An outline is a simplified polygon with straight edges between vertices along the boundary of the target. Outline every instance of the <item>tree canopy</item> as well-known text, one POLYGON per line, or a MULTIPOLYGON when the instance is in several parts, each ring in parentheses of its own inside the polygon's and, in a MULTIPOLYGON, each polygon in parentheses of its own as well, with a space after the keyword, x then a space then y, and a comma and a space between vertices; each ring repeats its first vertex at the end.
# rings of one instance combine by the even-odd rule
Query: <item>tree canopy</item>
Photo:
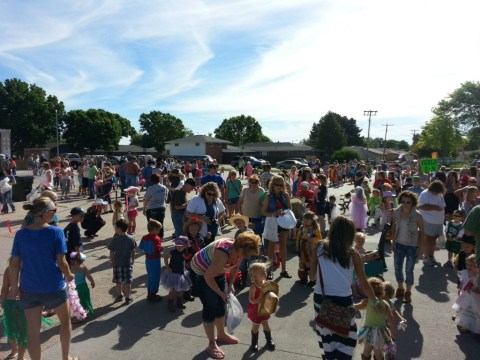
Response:
POLYGON ((434 115, 438 117, 451 119, 454 123, 462 129, 463 133, 467 133, 470 129, 480 127, 480 82, 464 82, 459 88, 455 90, 445 99, 441 100, 433 110, 434 115))
POLYGON ((88 149, 92 152, 98 149, 107 151, 111 151, 118 148, 121 137, 135 134, 135 130, 130 126, 130 122, 126 119, 117 114, 112 113, 99 109, 90 109, 86 111, 82 110, 73 110, 68 112, 63 118, 66 128, 63 137, 68 143, 79 151, 84 149, 88 149))
POLYGON ((174 139, 193 135, 192 131, 184 126, 183 121, 168 113, 163 113, 159 111, 152 111, 148 114, 142 113, 139 120, 141 126, 141 130, 143 133, 142 144, 147 145, 143 147, 155 147, 158 152, 164 152, 165 143, 174 139))
POLYGON ((347 144, 347 137, 343 129, 338 120, 339 115, 332 112, 329 112, 320 119, 318 123, 313 124, 307 143, 315 148, 325 150, 327 154, 331 154, 335 151, 340 149, 347 144))
POLYGON ((30 85, 18 79, 6 79, 4 83, 0 83, 0 128, 11 129, 11 134, 12 148, 16 150, 22 150, 25 148, 42 146, 56 137, 56 110, 58 115, 60 128, 62 124, 61 119, 64 112, 64 104, 58 100, 55 96, 49 95, 41 88, 34 84, 30 85))
POLYGON ((221 139, 231 141, 233 145, 238 146, 246 143, 267 142, 272 142, 269 138, 262 133, 262 127, 253 116, 246 116, 242 114, 242 115, 223 120, 219 127, 214 130, 215 137, 221 139))
POLYGON ((347 146, 353 146, 362 145, 363 139, 361 135, 360 136, 361 130, 357 125, 355 119, 351 118, 349 119, 345 116, 341 116, 335 113, 331 113, 336 117, 346 136, 347 146))

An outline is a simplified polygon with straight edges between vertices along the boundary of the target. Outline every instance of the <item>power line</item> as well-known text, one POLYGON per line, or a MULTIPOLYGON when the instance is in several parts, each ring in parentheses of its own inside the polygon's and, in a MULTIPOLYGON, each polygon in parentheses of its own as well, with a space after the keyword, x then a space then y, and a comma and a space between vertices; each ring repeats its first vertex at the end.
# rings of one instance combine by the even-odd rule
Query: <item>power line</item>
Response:
POLYGON ((384 144, 383 157, 383 161, 385 161, 386 144, 387 135, 388 129, 388 127, 393 126, 392 124, 382 124, 382 126, 385 126, 385 133, 384 144))
POLYGON ((376 116, 377 112, 378 111, 368 110, 366 111, 364 111, 364 116, 369 116, 368 128, 367 139, 366 159, 367 163, 368 161, 369 147, 370 133, 371 115, 376 116))

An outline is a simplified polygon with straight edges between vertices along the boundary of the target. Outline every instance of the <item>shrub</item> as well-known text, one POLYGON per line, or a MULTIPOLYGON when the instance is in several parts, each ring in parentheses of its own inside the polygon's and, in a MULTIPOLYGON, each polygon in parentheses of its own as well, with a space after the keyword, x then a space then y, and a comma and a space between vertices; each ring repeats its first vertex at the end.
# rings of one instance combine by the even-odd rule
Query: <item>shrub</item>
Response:
POLYGON ((360 156, 356 151, 348 149, 342 149, 334 152, 331 157, 331 161, 336 161, 343 162, 345 159, 348 163, 348 161, 355 160, 360 160, 360 156))

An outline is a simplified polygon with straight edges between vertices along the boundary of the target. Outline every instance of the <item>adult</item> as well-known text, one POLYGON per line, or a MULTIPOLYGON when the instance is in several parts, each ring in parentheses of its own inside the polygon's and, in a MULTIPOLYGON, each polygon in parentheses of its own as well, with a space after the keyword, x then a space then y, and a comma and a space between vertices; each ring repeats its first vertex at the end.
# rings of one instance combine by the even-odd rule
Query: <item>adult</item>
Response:
POLYGON ((59 175, 60 179, 61 196, 61 200, 65 199, 69 199, 68 194, 70 190, 71 180, 72 180, 73 172, 72 168, 69 165, 69 161, 65 160, 61 162, 61 166, 59 175))
POLYGON ((154 167, 152 158, 147 161, 147 165, 142 169, 142 176, 145 181, 145 186, 148 190, 148 188, 151 184, 150 179, 153 172, 154 167))
POLYGON ((183 232, 183 228, 185 216, 185 212, 188 204, 187 196, 195 187, 195 181, 191 178, 187 178, 184 184, 181 189, 173 191, 171 197, 170 203, 171 217, 174 228, 175 234, 181 235, 183 232))
POLYGON ((401 185, 400 181, 396 178, 394 173, 393 171, 389 171, 387 177, 396 195, 400 193, 401 191, 401 185))
POLYGON ((60 322, 60 337, 62 356, 62 360, 71 360, 69 353, 71 338, 70 308, 67 299, 66 284, 64 278, 71 282, 74 278, 64 257, 67 251, 66 242, 62 229, 48 225, 52 220, 56 212, 55 204, 45 196, 37 199, 31 204, 24 205, 24 209, 30 211, 34 218, 33 223, 18 230, 15 235, 10 262, 9 280, 11 287, 8 298, 16 298, 21 288, 20 299, 20 307, 24 310, 27 323, 28 352, 32 360, 39 360, 41 356, 40 335, 43 307, 55 310, 60 322))
POLYGON ((203 222, 202 228, 200 230, 200 235, 204 238, 207 245, 214 241, 216 236, 221 234, 221 230, 219 224, 225 215, 225 208, 220 198, 220 190, 216 182, 208 182, 201 187, 199 194, 193 197, 188 204, 185 213, 186 218, 189 219, 196 217, 203 222))
MULTIPOLYGON (((480 268, 480 205, 478 205, 472 209, 464 223, 464 227, 465 235, 474 236, 476 237, 476 248, 475 252, 476 256, 476 263, 480 268)), ((477 279, 480 280, 480 272, 477 279)))
POLYGON ((53 173, 51 169, 50 168, 50 163, 46 161, 42 163, 42 166, 43 170, 40 177, 40 183, 39 187, 41 191, 48 190, 52 190, 53 188, 53 173))
POLYGON ((421 193, 419 197, 419 203, 417 208, 422 216, 424 221, 425 240, 424 243, 424 256, 423 263, 427 266, 438 266, 441 264, 434 258, 434 253, 436 246, 436 241, 439 236, 443 234, 443 229, 445 202, 443 197, 444 187, 441 181, 435 180, 430 184, 428 188, 421 193))
POLYGON ((96 176, 99 171, 99 170, 96 165, 94 160, 90 160, 89 162, 88 177, 88 181, 89 195, 88 199, 94 199, 95 195, 96 195, 95 188, 96 176))
POLYGON ((201 185, 204 185, 210 182, 212 182, 216 183, 220 191, 220 198, 226 199, 225 198, 225 182, 222 176, 219 174, 217 172, 218 165, 214 163, 210 163, 208 166, 208 174, 202 177, 201 180, 201 185))
POLYGON ((327 183, 327 178, 323 173, 318 175, 319 182, 318 191, 316 194, 315 203, 316 210, 315 212, 318 217, 318 222, 320 226, 321 233, 325 235, 326 225, 325 217, 327 210, 327 198, 328 194, 327 183))
MULTIPOLYGON (((289 273, 286 268, 287 249, 286 248, 287 241, 290 230, 278 226, 277 217, 282 216, 286 210, 291 208, 290 199, 285 190, 285 180, 280 176, 275 176, 271 178, 268 193, 263 201, 262 210, 265 217, 265 225, 263 234, 263 238, 268 242, 267 255, 272 262, 273 263, 275 244, 279 243, 279 247, 281 262, 281 276, 287 278, 293 277, 289 273)), ((271 269, 268 274, 268 279, 273 279, 273 273, 271 269)))
POLYGON ((422 215, 416 209, 418 202, 417 195, 410 191, 406 190, 401 192, 398 198, 399 207, 393 211, 392 226, 392 232, 393 236, 392 243, 392 250, 394 253, 394 261, 395 275, 398 286, 396 292, 396 297, 400 299, 404 299, 405 303, 409 303, 413 300, 411 291, 414 281, 414 277, 413 272, 416 260, 421 252, 423 242, 424 230, 424 224, 422 215), (405 274, 404 271, 404 261, 405 263, 405 274))
POLYGON ((355 172, 354 179, 354 188, 359 187, 357 186, 362 186, 362 184, 365 178, 366 168, 365 164, 361 163, 358 168, 359 169, 355 172))
POLYGON ((121 196, 124 197, 126 196, 125 191, 124 191, 127 186, 126 185, 126 180, 125 167, 126 161, 123 159, 121 159, 119 164, 118 171, 118 175, 120 182, 121 192, 121 196))
POLYGON ((445 220, 448 221, 452 220, 454 211, 459 209, 460 199, 455 195, 455 191, 460 188, 460 184, 457 171, 449 171, 447 174, 445 194, 444 195, 445 205, 446 203, 445 210, 445 220))
POLYGON ((244 169, 246 164, 245 159, 243 156, 241 157, 240 157, 238 165, 239 175, 240 179, 242 179, 244 175, 244 169))
POLYGON ((242 186, 241 182, 237 177, 237 172, 234 170, 230 170, 228 179, 226 182, 226 194, 228 213, 229 217, 233 216, 239 212, 239 200, 240 194, 242 190, 242 186))
POLYGON ((425 190, 421 185, 421 180, 420 176, 416 175, 412 176, 412 186, 408 190, 414 193, 418 196, 425 190))
POLYGON ((195 288, 203 305, 202 316, 203 324, 206 335, 208 339, 208 345, 205 350, 209 356, 215 359, 223 359, 226 355, 218 345, 218 343, 236 344, 239 340, 235 337, 225 332, 225 312, 227 296, 225 271, 229 271, 230 275, 228 287, 228 292, 234 292, 234 283, 239 266, 243 259, 259 255, 260 237, 250 232, 246 232, 239 235, 236 240, 230 239, 221 239, 213 242, 208 245, 195 254, 190 264, 192 271, 196 273, 195 288), (217 332, 217 336, 215 338, 215 328, 217 332))
POLYGON ((318 185, 318 180, 313 177, 311 168, 307 167, 306 167, 302 169, 301 182, 307 182, 309 185, 309 190, 314 190, 318 185))
POLYGON ((101 216, 103 208, 107 203, 100 199, 95 200, 95 204, 88 208, 84 217, 83 221, 81 223, 81 227, 86 231, 84 233, 87 238, 92 239, 98 236, 97 233, 106 223, 101 216))
POLYGON ((241 190, 239 201, 239 206, 241 213, 249 218, 249 222, 254 225, 254 233, 260 236, 264 233, 263 232, 264 218, 262 212, 262 207, 261 198, 265 191, 262 187, 259 186, 260 182, 258 175, 253 174, 248 179, 248 187, 241 190))
POLYGON ((141 172, 141 170, 137 162, 137 158, 135 156, 131 156, 128 162, 125 163, 125 174, 126 188, 133 186, 137 186, 138 182, 138 177, 141 172))
MULTIPOLYGON (((351 284, 354 269, 362 288, 369 300, 376 304, 380 304, 365 276, 363 261, 359 253, 352 248, 355 234, 355 226, 353 222, 344 216, 338 216, 332 222, 328 238, 316 248, 316 257, 312 262, 310 270, 310 279, 316 279, 316 284, 314 288, 314 308, 316 315, 320 311, 324 298, 344 307, 353 307, 351 284)), ((316 330, 320 347, 324 352, 323 359, 352 359, 357 340, 357 327, 353 316, 350 325, 350 331, 347 338, 331 330, 316 324, 316 330)))
MULTIPOLYGON (((165 201, 168 193, 168 189, 164 185, 160 184, 160 176, 157 174, 152 174, 150 177, 150 182, 151 184, 148 188, 143 198, 143 214, 146 215, 148 222, 151 218, 158 221, 162 224, 162 228, 160 230, 159 236, 163 239, 164 235, 164 231, 163 224, 165 216, 165 201)), ((179 236, 180 232, 176 235, 179 236)))
POLYGON ((268 182, 274 175, 271 171, 271 164, 268 162, 267 162, 263 164, 263 172, 260 176, 260 184, 262 188, 267 189, 268 187, 268 182))

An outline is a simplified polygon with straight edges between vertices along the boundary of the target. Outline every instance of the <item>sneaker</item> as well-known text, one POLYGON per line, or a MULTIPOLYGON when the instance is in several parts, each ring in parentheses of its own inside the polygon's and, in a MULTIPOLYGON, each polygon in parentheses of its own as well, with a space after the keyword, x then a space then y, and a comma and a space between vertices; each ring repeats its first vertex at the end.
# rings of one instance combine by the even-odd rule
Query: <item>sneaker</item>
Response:
POLYGON ((134 300, 132 298, 128 297, 126 297, 124 302, 125 304, 129 304, 134 300))
POLYGON ((423 264, 426 266, 435 266, 435 263, 433 262, 431 257, 425 257, 423 260, 423 264))
POLYGON ((453 264, 452 261, 449 260, 443 264, 443 267, 448 268, 453 268, 453 264))

